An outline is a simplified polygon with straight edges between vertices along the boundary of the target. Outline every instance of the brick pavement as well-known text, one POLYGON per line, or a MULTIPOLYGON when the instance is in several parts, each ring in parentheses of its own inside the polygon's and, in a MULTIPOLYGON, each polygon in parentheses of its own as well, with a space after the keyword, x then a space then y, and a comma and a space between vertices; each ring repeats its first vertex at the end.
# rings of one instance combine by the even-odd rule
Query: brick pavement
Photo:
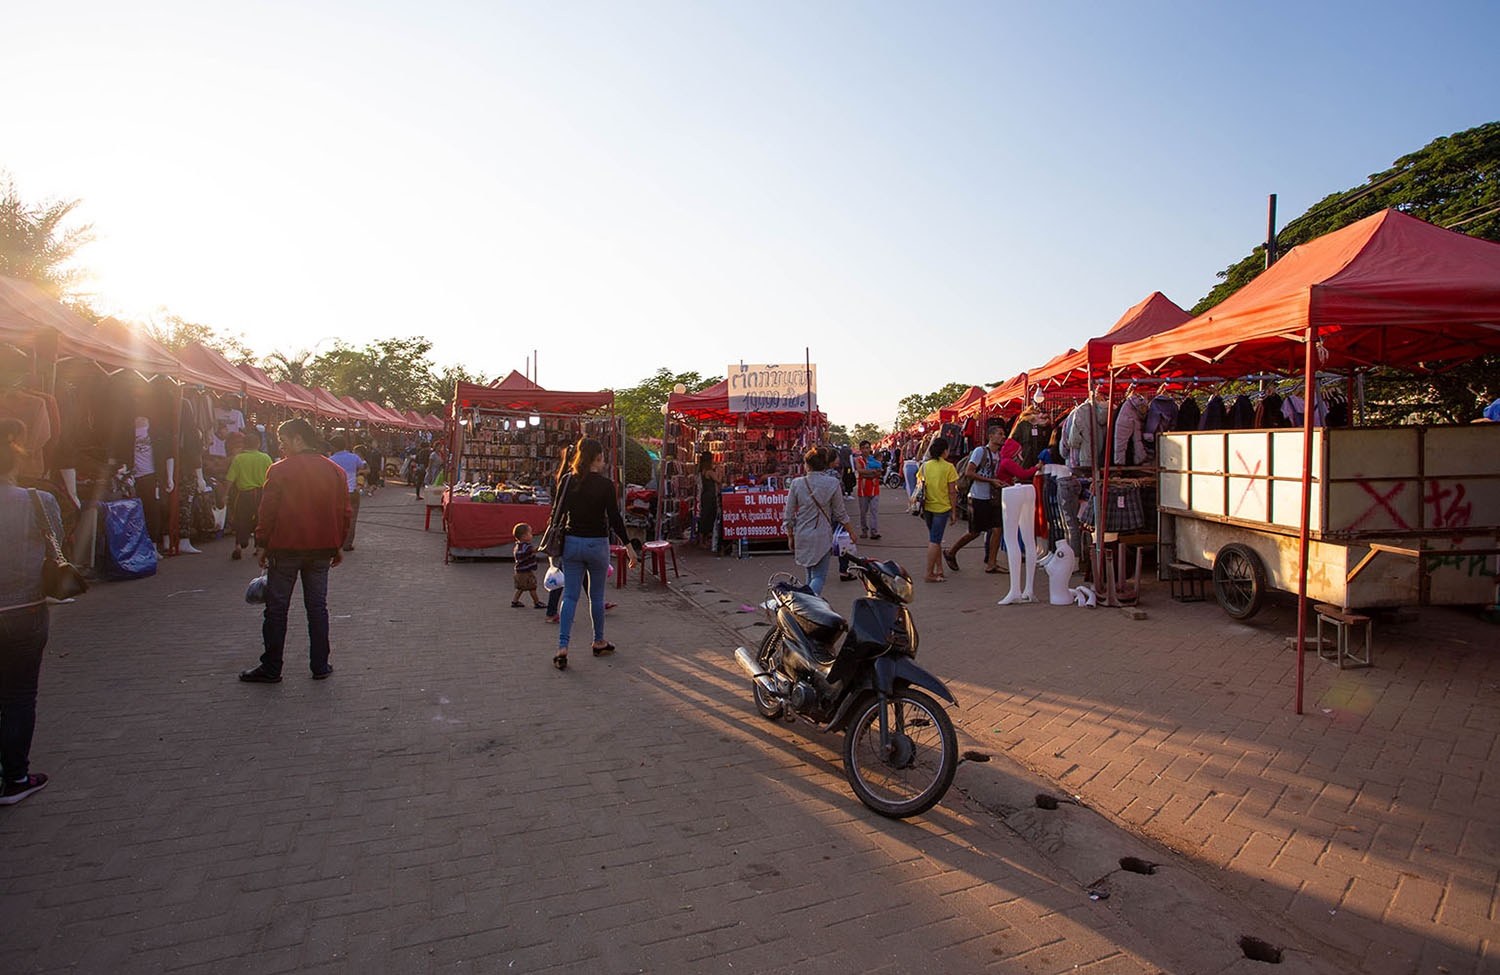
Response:
MULTIPOLYGON (((1254 620, 1237 624, 1213 605, 1170 602, 1164 583, 1145 588, 1147 620, 1129 621, 1119 611, 1038 605, 997 607, 1009 577, 982 574, 977 543, 961 553, 964 569, 945 586, 921 585, 915 610, 923 640, 922 662, 956 684, 963 707, 953 715, 962 732, 1041 774, 1116 822, 1189 858, 1201 876, 1275 915, 1332 961, 1369 973, 1500 971, 1495 893, 1500 874, 1500 829, 1492 804, 1500 793, 1500 659, 1496 628, 1465 611, 1430 607, 1405 624, 1376 624, 1374 668, 1341 671, 1308 655, 1305 715, 1292 714, 1296 654, 1284 648, 1284 637, 1295 632, 1295 600, 1279 596, 1254 620)), ((710 586, 729 595, 729 604, 704 603, 730 625, 748 624, 733 608, 763 592, 765 576, 789 562, 783 555, 737 560, 690 554, 688 589, 710 586)), ((919 520, 903 517, 899 491, 887 490, 882 503, 886 536, 864 548, 919 566, 925 535, 919 520)), ((854 584, 829 583, 836 607, 857 595, 854 584)))
MULTIPOLYGON (((34 765, 54 777, 47 790, 0 814, 6 868, 0 886, 0 972, 50 972, 849 971, 1138 972, 1241 969, 1237 953, 1222 944, 1191 957, 1142 935, 1110 902, 1095 903, 982 804, 958 792, 930 815, 906 824, 873 816, 849 794, 833 746, 755 716, 720 629, 655 585, 625 588, 608 630, 622 653, 601 661, 579 653, 567 675, 549 668, 554 632, 533 609, 509 609, 509 564, 442 564, 440 535, 421 532, 422 508, 389 488, 363 506, 359 548, 331 580, 335 677, 314 683, 301 666, 304 628, 294 601, 284 683, 243 686, 233 676, 256 659, 259 610, 241 601, 250 563, 228 561, 225 542, 168 562, 154 579, 99 586, 77 605, 58 610, 44 671, 34 765)), ((964 765, 959 790, 998 770, 964 765)))

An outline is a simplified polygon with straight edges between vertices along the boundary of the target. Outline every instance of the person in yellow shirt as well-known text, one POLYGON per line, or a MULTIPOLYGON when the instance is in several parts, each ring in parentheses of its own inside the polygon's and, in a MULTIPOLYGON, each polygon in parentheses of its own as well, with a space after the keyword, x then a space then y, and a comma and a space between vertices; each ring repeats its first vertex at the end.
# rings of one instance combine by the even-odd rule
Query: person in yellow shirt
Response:
POLYGON ((946 460, 950 444, 945 437, 938 437, 932 441, 928 451, 928 459, 919 467, 918 480, 925 488, 925 501, 922 515, 929 528, 929 545, 926 560, 925 581, 930 583, 945 582, 942 541, 946 527, 956 508, 957 497, 956 484, 959 475, 953 464, 946 460))
POLYGON ((230 502, 236 543, 230 559, 238 560, 242 558, 244 548, 249 544, 255 527, 262 493, 272 461, 271 457, 243 438, 238 438, 231 448, 231 458, 226 476, 231 492, 230 502))

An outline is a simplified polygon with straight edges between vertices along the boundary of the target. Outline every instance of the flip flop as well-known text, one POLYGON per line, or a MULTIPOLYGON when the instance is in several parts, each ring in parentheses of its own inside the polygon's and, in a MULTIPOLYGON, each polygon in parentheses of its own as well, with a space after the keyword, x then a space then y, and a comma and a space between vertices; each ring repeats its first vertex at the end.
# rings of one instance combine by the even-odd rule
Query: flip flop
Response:
POLYGON ((605 647, 592 648, 592 652, 595 657, 606 656, 614 653, 616 649, 612 643, 606 643, 605 647))
POLYGON ((997 567, 986 568, 984 571, 987 574, 1000 574, 1003 570, 997 567))
POLYGON ((949 569, 956 572, 961 571, 955 556, 945 551, 943 554, 944 559, 949 569))
POLYGON ((566 652, 557 654, 553 658, 553 665, 560 671, 566 670, 568 658, 566 652))

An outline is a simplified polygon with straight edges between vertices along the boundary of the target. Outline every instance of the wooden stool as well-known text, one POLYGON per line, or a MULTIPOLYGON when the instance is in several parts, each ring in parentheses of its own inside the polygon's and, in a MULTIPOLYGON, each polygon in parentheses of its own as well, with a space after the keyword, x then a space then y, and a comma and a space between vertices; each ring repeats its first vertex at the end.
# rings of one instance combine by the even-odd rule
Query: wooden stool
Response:
POLYGON ((663 586, 668 585, 666 574, 666 566, 667 554, 671 555, 673 576, 680 578, 675 552, 675 547, 671 541, 654 541, 643 544, 643 556, 640 561, 641 571, 640 580, 644 582, 645 566, 645 555, 649 554, 651 561, 651 571, 653 575, 658 575, 663 586))
MULTIPOLYGON (((430 530, 431 516, 435 509, 441 512, 442 504, 440 503, 426 503, 426 515, 424 525, 424 531, 430 530)), ((441 522, 441 514, 440 516, 440 524, 441 522)))
POLYGON ((1211 578, 1211 571, 1185 562, 1170 562, 1168 579, 1171 598, 1176 601, 1183 602, 1205 601, 1207 597, 1207 583, 1211 578))
POLYGON ((1336 662, 1340 669, 1371 666, 1371 617, 1327 604, 1315 604, 1315 611, 1317 615, 1316 645, 1319 658, 1336 662), (1363 624, 1364 628, 1364 644, 1363 657, 1355 656, 1351 650, 1348 629, 1363 624), (1324 648, 1322 629, 1325 621, 1332 625, 1335 631, 1335 640, 1332 656, 1328 655, 1324 648))
POLYGON ((617 588, 622 588, 626 579, 627 569, 628 550, 626 546, 615 545, 611 544, 609 548, 610 557, 616 561, 616 572, 617 588))

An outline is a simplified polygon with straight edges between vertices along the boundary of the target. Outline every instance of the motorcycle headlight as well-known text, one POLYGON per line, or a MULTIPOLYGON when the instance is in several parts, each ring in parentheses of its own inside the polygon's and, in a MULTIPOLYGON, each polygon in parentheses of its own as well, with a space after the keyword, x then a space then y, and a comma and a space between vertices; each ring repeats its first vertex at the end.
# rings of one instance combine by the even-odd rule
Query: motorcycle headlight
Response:
POLYGON ((914 592, 913 587, 909 579, 897 576, 890 579, 890 585, 892 590, 899 599, 904 603, 912 603, 914 596, 914 592))

